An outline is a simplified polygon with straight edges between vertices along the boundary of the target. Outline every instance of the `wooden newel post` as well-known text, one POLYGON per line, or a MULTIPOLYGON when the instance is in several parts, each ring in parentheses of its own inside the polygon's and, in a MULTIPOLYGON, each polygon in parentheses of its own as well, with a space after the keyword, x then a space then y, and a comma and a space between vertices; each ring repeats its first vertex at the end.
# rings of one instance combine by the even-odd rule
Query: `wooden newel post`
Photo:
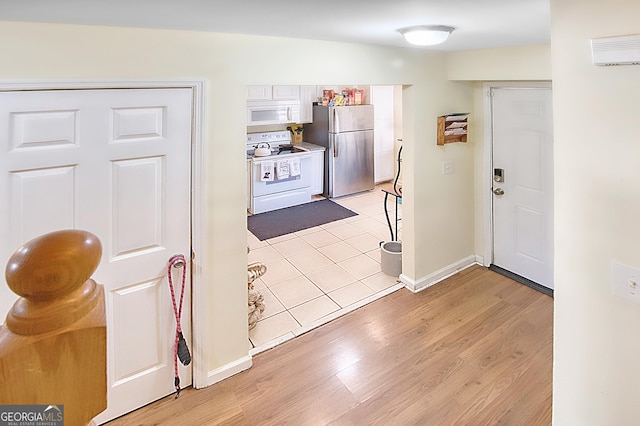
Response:
POLYGON ((99 239, 89 232, 78 230, 65 230, 47 234, 30 241, 16 251, 7 264, 5 274, 9 287, 21 297, 13 306, 0 329, 0 405, 46 405, 63 406, 65 425, 86 425, 107 407, 106 354, 106 325, 103 287, 90 279, 100 261, 102 249, 99 239))

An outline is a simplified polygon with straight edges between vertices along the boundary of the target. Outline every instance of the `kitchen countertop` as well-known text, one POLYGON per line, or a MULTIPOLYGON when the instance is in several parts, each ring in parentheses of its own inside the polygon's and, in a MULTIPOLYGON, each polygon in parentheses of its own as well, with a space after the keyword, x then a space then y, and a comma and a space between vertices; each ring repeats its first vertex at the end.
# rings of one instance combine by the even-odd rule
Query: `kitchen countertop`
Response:
POLYGON ((325 147, 306 142, 302 141, 304 142, 298 143, 293 143, 294 146, 298 146, 309 151, 325 151, 326 149, 325 147))

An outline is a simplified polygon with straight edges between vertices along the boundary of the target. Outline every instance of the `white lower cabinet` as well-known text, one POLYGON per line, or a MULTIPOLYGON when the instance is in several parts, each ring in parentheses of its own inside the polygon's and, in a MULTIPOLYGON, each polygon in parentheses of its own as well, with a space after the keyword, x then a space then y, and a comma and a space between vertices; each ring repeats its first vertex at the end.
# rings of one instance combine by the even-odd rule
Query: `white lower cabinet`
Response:
POLYGON ((324 157, 325 151, 321 150, 319 151, 313 151, 311 154, 311 161, 313 173, 312 177, 311 186, 311 195, 318 195, 323 193, 324 181, 324 157))
POLYGON ((251 185, 252 173, 251 160, 247 159, 246 163, 247 183, 247 195, 246 200, 247 206, 247 210, 250 210, 251 206, 251 200, 252 196, 251 191, 251 185))

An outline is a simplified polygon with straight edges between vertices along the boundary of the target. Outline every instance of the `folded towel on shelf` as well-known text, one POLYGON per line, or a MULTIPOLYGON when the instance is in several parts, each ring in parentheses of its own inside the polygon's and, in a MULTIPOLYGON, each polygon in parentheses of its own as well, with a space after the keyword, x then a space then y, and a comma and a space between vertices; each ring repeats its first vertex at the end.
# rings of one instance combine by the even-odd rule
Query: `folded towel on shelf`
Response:
POLYGON ((289 161, 285 159, 286 160, 279 160, 277 161, 276 172, 276 178, 279 180, 288 178, 290 175, 290 168, 289 161))
POLYGON ((265 182, 273 181, 274 179, 274 162, 272 161, 262 161, 264 162, 260 162, 260 181, 265 182))
POLYGON ((300 165, 300 159, 296 157, 289 159, 290 172, 290 176, 298 176, 301 174, 300 165))

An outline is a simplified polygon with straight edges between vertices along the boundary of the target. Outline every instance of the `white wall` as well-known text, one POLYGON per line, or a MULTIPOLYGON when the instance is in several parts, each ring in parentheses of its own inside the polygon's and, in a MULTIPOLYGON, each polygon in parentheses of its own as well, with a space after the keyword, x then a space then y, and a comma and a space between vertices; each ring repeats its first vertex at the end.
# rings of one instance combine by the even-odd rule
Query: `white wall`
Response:
POLYGON ((467 83, 447 83, 443 54, 421 49, 403 49, 280 38, 192 32, 64 25, 0 22, 0 50, 3 54, 0 80, 31 80, 206 79, 208 83, 205 147, 207 184, 205 195, 209 212, 204 233, 208 256, 195 257, 198 265, 207 265, 209 273, 199 285, 204 287, 207 308, 206 341, 194 351, 206 357, 209 371, 225 366, 247 355, 246 266, 245 103, 245 86, 251 84, 323 84, 327 82, 342 84, 404 84, 403 111, 409 118, 404 124, 403 173, 404 177, 403 232, 406 236, 404 247, 404 274, 416 280, 473 253, 473 142, 439 148, 435 143, 436 116, 452 111, 470 110, 473 96, 467 83), (441 176, 441 162, 454 160, 457 173, 441 176))
POLYGON ((637 425, 640 382, 640 335, 636 328, 640 323, 640 306, 612 295, 611 263, 615 260, 640 269, 640 144, 637 125, 640 108, 640 66, 596 67, 591 64, 590 38, 640 33, 640 2, 623 0, 602 2, 574 0, 551 0, 555 149, 555 266, 554 387, 553 393, 554 421, 555 425, 637 425))
POLYGON ((523 82, 538 82, 551 80, 551 47, 549 44, 448 52, 446 56, 447 70, 447 78, 451 80, 470 81, 473 92, 473 106, 471 111, 469 131, 470 137, 474 142, 474 175, 475 195, 474 204, 475 208, 474 223, 474 253, 486 261, 490 253, 485 253, 485 243, 484 226, 486 219, 487 207, 484 203, 484 190, 483 181, 487 178, 484 170, 485 142, 485 124, 486 116, 491 111, 485 111, 485 92, 483 88, 483 83, 487 82, 499 84, 524 84, 523 82))
POLYGON ((551 76, 551 49, 549 44, 539 45, 521 46, 448 52, 447 57, 447 76, 451 80, 469 81, 473 80, 480 81, 549 80, 551 76))

